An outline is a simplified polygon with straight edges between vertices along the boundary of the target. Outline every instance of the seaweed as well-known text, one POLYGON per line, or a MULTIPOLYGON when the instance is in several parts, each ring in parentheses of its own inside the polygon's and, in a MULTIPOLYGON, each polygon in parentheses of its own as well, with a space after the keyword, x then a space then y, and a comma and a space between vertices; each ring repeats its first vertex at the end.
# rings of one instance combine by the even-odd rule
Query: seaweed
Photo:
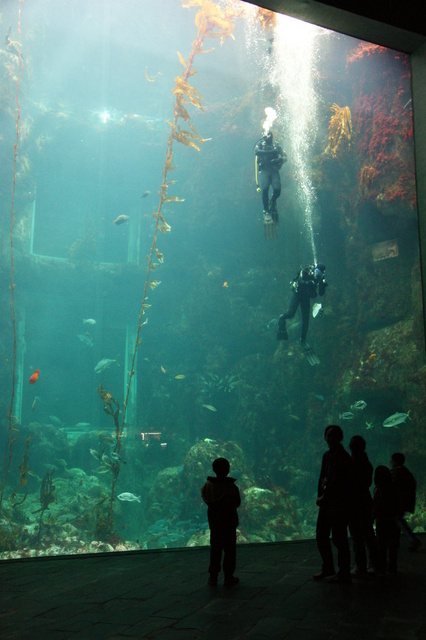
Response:
POLYGON ((37 537, 37 542, 41 541, 40 540, 42 527, 42 519, 45 511, 49 509, 49 505, 56 500, 54 493, 55 491, 55 487, 53 484, 53 475, 54 469, 50 467, 45 473, 42 479, 40 490, 40 498, 41 508, 34 513, 40 512, 38 536, 37 537))

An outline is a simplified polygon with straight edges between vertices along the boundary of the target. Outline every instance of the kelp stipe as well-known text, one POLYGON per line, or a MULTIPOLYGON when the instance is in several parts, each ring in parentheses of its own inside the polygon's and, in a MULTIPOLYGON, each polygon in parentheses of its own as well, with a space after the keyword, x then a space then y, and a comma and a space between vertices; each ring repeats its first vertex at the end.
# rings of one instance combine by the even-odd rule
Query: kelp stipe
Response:
POLYGON ((15 396, 15 380, 17 349, 16 320, 15 309, 15 298, 14 293, 15 289, 14 272, 14 253, 13 234, 15 218, 16 167, 18 152, 18 148, 20 136, 20 117, 19 88, 24 69, 24 65, 21 50, 21 4, 23 4, 23 0, 18 0, 18 22, 17 26, 18 34, 18 41, 9 41, 8 46, 13 45, 18 54, 19 63, 19 73, 17 74, 16 89, 16 115, 15 119, 16 133, 14 148, 13 175, 13 181, 11 205, 10 232, 10 250, 11 264, 9 289, 10 295, 10 309, 13 333, 13 343, 11 360, 12 388, 8 416, 8 428, 3 469, 3 474, 0 489, 0 514, 1 514, 3 500, 7 479, 13 456, 13 447, 19 435, 15 420, 13 413, 13 408, 15 396))
MULTIPOLYGON (((136 356, 141 340, 141 329, 148 322, 142 318, 151 305, 146 303, 148 288, 153 289, 159 284, 159 280, 151 280, 151 273, 163 260, 163 254, 156 247, 158 231, 165 233, 171 232, 171 228, 162 213, 164 203, 183 202, 182 198, 168 195, 168 189, 175 181, 168 181, 168 174, 176 168, 173 164, 173 146, 175 141, 200 151, 199 145, 207 140, 200 136, 190 122, 190 115, 185 106, 189 104, 203 111, 202 97, 193 86, 189 84, 189 79, 198 71, 192 67, 196 55, 212 52, 214 48, 204 50, 203 46, 206 38, 220 38, 221 44, 229 37, 233 37, 232 33, 238 13, 234 5, 230 4, 228 8, 223 9, 210 0, 184 0, 183 7, 200 7, 194 19, 198 34, 192 44, 192 49, 187 59, 177 52, 180 61, 184 68, 181 74, 175 78, 173 114, 173 121, 168 121, 171 131, 168 139, 162 175, 162 182, 159 191, 159 202, 157 210, 153 214, 155 225, 151 247, 149 254, 145 283, 143 290, 134 347, 119 428, 116 427, 116 441, 114 449, 115 454, 120 454, 122 438, 126 417, 126 411, 129 399, 132 379, 135 373, 136 356)), ((112 507, 119 469, 113 478, 110 507, 112 512, 112 507)))

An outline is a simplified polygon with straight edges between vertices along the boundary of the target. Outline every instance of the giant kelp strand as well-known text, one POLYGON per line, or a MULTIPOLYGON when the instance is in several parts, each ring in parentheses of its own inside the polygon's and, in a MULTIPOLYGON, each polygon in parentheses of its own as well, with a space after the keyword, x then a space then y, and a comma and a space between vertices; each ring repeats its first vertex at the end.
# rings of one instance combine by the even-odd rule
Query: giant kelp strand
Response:
MULTIPOLYGON (((168 196, 168 189, 173 182, 168 180, 168 174, 176 168, 173 164, 173 144, 178 142, 199 151, 199 144, 206 141, 197 132, 190 121, 190 115, 186 106, 190 104, 199 110, 203 110, 202 97, 193 86, 189 83, 189 79, 198 71, 192 67, 196 55, 211 52, 215 49, 203 49, 206 38, 219 38, 222 44, 228 37, 233 37, 232 33, 237 13, 235 5, 230 4, 227 8, 223 9, 210 0, 185 0, 184 7, 199 7, 195 20, 197 35, 192 44, 192 49, 186 61, 181 53, 177 52, 180 62, 184 68, 181 74, 175 78, 173 114, 173 120, 169 122, 171 130, 167 144, 164 164, 162 174, 162 181, 159 191, 159 202, 157 210, 153 214, 155 225, 151 249, 149 253, 145 284, 143 290, 135 342, 128 379, 120 426, 116 433, 115 453, 119 454, 121 447, 121 438, 125 423, 127 406, 129 398, 132 379, 135 373, 135 365, 138 348, 141 342, 141 331, 146 321, 142 319, 149 306, 146 302, 148 287, 152 289, 157 286, 158 280, 151 281, 151 272, 157 265, 152 261, 160 255, 162 262, 163 254, 158 252, 156 247, 158 230, 166 234, 172 229, 163 216, 162 212, 164 203, 183 201, 178 196, 168 196), (181 127, 185 123, 186 128, 181 127)), ((111 496, 111 509, 113 501, 118 472, 113 477, 111 496)))
POLYGON ((16 426, 16 420, 13 414, 13 408, 15 396, 15 380, 17 348, 15 304, 14 257, 13 234, 15 219, 16 168, 20 135, 20 115, 19 88, 24 69, 24 65, 21 50, 21 5, 24 0, 19 0, 18 9, 18 41, 9 41, 8 46, 12 45, 18 54, 19 62, 19 72, 17 76, 16 87, 16 111, 15 120, 16 134, 14 146, 13 175, 13 182, 11 204, 10 231, 10 253, 11 263, 9 292, 10 290, 10 305, 11 319, 13 331, 13 343, 11 360, 12 386, 8 416, 8 424, 7 444, 5 451, 2 482, 0 488, 0 514, 1 512, 3 499, 7 478, 12 460, 13 456, 13 446, 19 435, 19 432, 16 426))

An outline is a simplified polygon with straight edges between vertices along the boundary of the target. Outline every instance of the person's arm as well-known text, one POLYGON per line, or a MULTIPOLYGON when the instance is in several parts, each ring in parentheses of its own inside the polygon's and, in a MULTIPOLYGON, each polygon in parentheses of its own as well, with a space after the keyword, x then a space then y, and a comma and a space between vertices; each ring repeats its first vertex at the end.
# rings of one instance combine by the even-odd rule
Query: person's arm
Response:
POLYGON ((328 285, 327 281, 325 280, 324 275, 319 282, 318 287, 318 291, 320 296, 323 296, 325 293, 326 288, 328 285))

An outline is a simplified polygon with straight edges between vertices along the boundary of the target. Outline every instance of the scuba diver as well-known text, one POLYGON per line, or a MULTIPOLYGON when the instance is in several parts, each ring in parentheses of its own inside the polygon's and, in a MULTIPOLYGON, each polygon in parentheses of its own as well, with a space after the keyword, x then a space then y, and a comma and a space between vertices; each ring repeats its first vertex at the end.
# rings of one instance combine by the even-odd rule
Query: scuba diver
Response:
MULTIPOLYGON (((312 265, 302 266, 294 279, 290 282, 292 293, 288 310, 279 317, 277 339, 280 340, 288 340, 288 335, 286 325, 286 320, 293 318, 299 305, 301 309, 302 321, 301 346, 307 357, 309 363, 312 367, 321 362, 312 347, 307 343, 306 338, 309 326, 310 306, 310 300, 318 295, 323 296, 328 285, 324 277, 325 265, 321 263, 312 265)), ((313 311, 313 316, 322 315, 322 304, 315 303, 313 311)))
POLYGON ((276 227, 279 221, 276 202, 281 192, 281 182, 279 172, 282 166, 287 160, 287 155, 282 149, 279 144, 273 142, 273 136, 270 131, 266 132, 256 144, 254 148, 256 173, 256 183, 259 191, 261 191, 263 207, 263 217, 265 237, 268 239, 276 237, 276 227), (269 200, 269 187, 272 186, 273 192, 269 200))

